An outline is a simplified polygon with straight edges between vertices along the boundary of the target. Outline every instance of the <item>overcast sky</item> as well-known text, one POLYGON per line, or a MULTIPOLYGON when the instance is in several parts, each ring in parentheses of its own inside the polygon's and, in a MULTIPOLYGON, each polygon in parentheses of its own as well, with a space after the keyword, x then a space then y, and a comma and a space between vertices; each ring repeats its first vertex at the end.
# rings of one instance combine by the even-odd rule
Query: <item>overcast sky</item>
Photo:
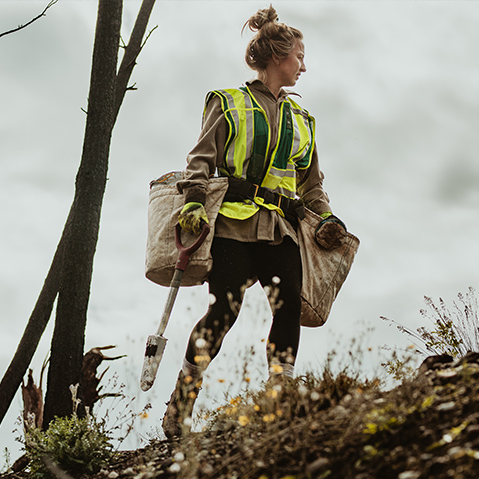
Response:
MULTIPOLYGON (((307 71, 295 88, 302 96, 301 102, 316 118, 320 161, 333 210, 362 241, 352 272, 338 298, 327 324, 319 329, 303 329, 297 372, 320 368, 332 347, 344 354, 369 326, 374 329, 361 344, 361 350, 407 344, 406 337, 379 319, 383 315, 415 329, 425 323, 418 311, 424 307, 423 296, 442 297, 450 306, 459 293, 477 285, 479 188, 478 136, 479 68, 477 60, 479 3, 465 1, 274 1, 281 20, 304 31, 307 71)), ((184 168, 186 156, 198 137, 205 94, 211 89, 238 86, 254 76, 242 61, 249 34, 240 35, 242 26, 249 16, 270 2, 242 1, 157 1, 149 27, 158 26, 142 52, 133 75, 138 91, 128 92, 113 134, 109 175, 95 265, 85 347, 117 344, 117 353, 129 356, 111 367, 127 385, 128 395, 140 395, 134 406, 139 409, 149 400, 154 405, 149 419, 141 423, 143 432, 158 425, 178 371, 191 327, 207 308, 207 296, 205 287, 182 289, 165 336, 170 340, 152 393, 139 393, 138 382, 146 337, 155 331, 168 292, 144 278, 148 183, 163 173, 184 168)), ((0 367, 2 376, 13 356, 46 275, 73 198, 75 175, 81 155, 89 81, 97 2, 93 0, 61 0, 42 18, 24 30, 0 39, 1 82, 0 151, 0 265, 0 367)), ((229 388, 236 393, 242 365, 228 351, 231 344, 244 345, 245 356, 250 345, 257 353, 250 361, 250 373, 258 380, 266 378, 264 344, 270 321, 262 291, 255 286, 248 294, 244 311, 212 367, 201 398, 203 404, 213 407, 229 388)), ((0 33, 15 27, 39 14, 48 0, 2 0, 0 7, 0 33)), ((16 450, 12 432, 22 404, 18 395, 0 429, 0 446, 16 450)), ((126 0, 122 35, 126 42, 141 1, 126 0)), ((35 378, 49 349, 52 328, 50 324, 33 363, 35 378)), ((372 371, 378 365, 374 358, 364 358, 363 369, 372 371)), ((128 447, 136 447, 136 435, 128 447)))

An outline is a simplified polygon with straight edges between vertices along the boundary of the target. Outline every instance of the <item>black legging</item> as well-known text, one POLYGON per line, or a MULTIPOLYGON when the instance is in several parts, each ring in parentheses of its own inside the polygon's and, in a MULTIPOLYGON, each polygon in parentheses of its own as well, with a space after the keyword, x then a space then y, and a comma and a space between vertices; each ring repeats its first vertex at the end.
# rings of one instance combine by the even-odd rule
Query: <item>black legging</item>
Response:
POLYGON ((186 358, 191 364, 195 364, 195 357, 209 355, 211 361, 218 353, 225 335, 237 319, 245 291, 245 285, 253 278, 258 278, 262 287, 271 286, 278 288, 273 321, 268 340, 268 361, 274 356, 281 362, 294 363, 298 348, 300 333, 302 270, 299 248, 291 238, 286 237, 281 244, 272 246, 266 243, 245 243, 229 239, 215 238, 212 245, 213 268, 209 278, 209 292, 215 300, 204 317, 199 321, 191 333, 186 354, 186 358), (205 339, 207 346, 200 351, 196 346, 199 338, 205 339))

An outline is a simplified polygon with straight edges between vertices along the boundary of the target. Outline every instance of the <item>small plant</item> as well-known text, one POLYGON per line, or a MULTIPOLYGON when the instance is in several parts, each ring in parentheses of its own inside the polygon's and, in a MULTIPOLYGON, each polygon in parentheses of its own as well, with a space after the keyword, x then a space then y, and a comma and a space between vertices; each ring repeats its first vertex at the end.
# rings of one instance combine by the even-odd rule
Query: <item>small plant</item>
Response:
POLYGON ((0 474, 4 474, 5 473, 10 469, 11 465, 11 456, 9 451, 8 448, 5 447, 3 451, 4 462, 4 466, 0 470, 0 474))
MULTIPOLYGON (((381 365, 386 371, 395 381, 402 382, 406 381, 411 380, 415 377, 416 372, 416 368, 410 364, 412 362, 413 358, 410 353, 406 355, 399 357, 397 351, 392 351, 392 358, 387 361, 381 363, 381 365)), ((385 346, 384 349, 388 349, 385 346)))
POLYGON ((416 353, 425 356, 431 354, 447 354, 455 358, 460 358, 472 351, 479 352, 479 330, 478 303, 474 290, 471 286, 466 294, 458 294, 459 303, 453 302, 452 312, 447 308, 445 303, 440 297, 438 307, 430 297, 425 297, 425 302, 430 310, 422 309, 419 313, 433 324, 433 330, 423 326, 414 331, 394 321, 384 317, 380 318, 395 324, 398 329, 411 337, 416 348, 416 353))
POLYGON ((110 442, 110 438, 106 431, 104 422, 99 422, 89 413, 84 417, 78 417, 76 409, 77 405, 76 392, 73 387, 74 413, 69 417, 56 417, 50 424, 46 431, 28 425, 25 435, 25 447, 27 455, 30 459, 30 471, 33 477, 50 477, 44 463, 44 458, 48 457, 52 460, 61 468, 72 475, 87 474, 98 472, 108 461, 113 455, 113 447, 110 442))

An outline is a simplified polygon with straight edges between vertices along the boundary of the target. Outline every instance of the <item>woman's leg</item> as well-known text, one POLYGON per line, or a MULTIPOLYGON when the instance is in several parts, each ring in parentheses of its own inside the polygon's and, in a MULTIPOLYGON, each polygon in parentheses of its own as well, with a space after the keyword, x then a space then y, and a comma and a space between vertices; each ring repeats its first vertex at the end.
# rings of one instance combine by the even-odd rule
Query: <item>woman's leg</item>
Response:
POLYGON ((206 314, 197 324, 191 333, 186 354, 186 358, 189 363, 204 368, 219 352, 223 339, 236 320, 239 312, 248 280, 251 276, 251 257, 249 245, 234 240, 219 238, 215 238, 212 245, 213 268, 208 281, 210 297, 212 302, 206 314))
POLYGON ((299 248, 291 238, 286 237, 280 245, 271 246, 264 244, 255 245, 253 261, 256 266, 256 272, 263 287, 270 287, 270 301, 273 311, 273 320, 268 339, 268 363, 277 362, 291 365, 290 374, 295 361, 298 349, 300 334, 301 299, 302 279, 302 269, 299 248))
POLYGON ((251 269, 251 256, 247 246, 237 241, 219 238, 214 238, 212 246, 213 268, 209 278, 209 291, 215 300, 210 306, 207 313, 197 324, 191 333, 185 358, 176 385, 169 402, 162 423, 163 429, 167 437, 179 436, 189 429, 189 423, 197 396, 201 385, 203 373, 209 363, 219 352, 224 336, 234 323, 238 315, 244 294, 245 288, 251 269))

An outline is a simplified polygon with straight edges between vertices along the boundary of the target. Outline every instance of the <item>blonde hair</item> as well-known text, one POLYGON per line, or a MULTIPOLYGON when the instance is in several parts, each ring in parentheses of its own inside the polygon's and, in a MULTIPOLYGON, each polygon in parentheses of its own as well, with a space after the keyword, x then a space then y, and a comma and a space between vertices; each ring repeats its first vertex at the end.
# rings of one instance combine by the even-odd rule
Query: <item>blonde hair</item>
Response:
POLYGON ((266 9, 259 9, 243 26, 242 33, 247 26, 252 31, 257 33, 250 41, 246 49, 245 60, 248 66, 255 71, 260 71, 266 68, 273 55, 279 58, 283 58, 288 56, 294 47, 296 40, 303 40, 303 34, 298 29, 279 22, 279 18, 275 10, 272 5, 266 9))

